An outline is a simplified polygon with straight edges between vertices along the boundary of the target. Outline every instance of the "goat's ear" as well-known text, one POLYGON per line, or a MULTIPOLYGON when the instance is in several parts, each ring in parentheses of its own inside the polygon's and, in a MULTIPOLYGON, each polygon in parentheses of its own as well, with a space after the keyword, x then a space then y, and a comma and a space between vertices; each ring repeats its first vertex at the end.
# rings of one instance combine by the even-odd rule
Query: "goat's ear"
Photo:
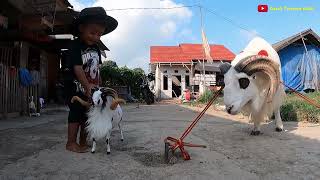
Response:
POLYGON ((221 73, 223 74, 227 73, 230 68, 231 68, 231 64, 227 63, 222 63, 219 67, 221 73))

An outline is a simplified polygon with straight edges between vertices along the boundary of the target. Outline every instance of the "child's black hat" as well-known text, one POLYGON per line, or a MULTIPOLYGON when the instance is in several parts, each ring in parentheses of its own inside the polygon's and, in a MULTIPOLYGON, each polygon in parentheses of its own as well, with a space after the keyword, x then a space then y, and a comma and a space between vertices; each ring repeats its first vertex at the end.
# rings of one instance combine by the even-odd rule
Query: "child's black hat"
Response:
POLYGON ((93 23, 101 24, 105 26, 106 28, 103 34, 107 34, 111 32, 117 28, 118 24, 117 20, 112 17, 107 15, 105 11, 102 7, 91 7, 83 9, 79 14, 78 17, 74 20, 73 25, 73 34, 77 36, 79 35, 79 26, 80 24, 93 23))

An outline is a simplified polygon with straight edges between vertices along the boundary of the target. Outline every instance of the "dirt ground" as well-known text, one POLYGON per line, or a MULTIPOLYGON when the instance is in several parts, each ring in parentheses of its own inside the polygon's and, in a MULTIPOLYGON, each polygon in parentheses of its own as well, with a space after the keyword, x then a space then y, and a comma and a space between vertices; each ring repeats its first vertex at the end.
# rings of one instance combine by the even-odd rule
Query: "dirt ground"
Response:
POLYGON ((279 133, 274 131, 274 123, 264 124, 262 128, 263 135, 257 136, 249 136, 253 124, 249 124, 246 118, 239 116, 230 116, 221 111, 216 111, 211 108, 186 139, 194 143, 207 145, 207 148, 188 148, 192 160, 184 161, 180 158, 176 164, 170 165, 166 164, 163 159, 164 147, 163 139, 167 136, 179 136, 190 122, 197 114, 200 109, 168 104, 157 104, 149 106, 142 105, 138 108, 134 105, 128 105, 124 107, 124 132, 125 140, 121 143, 119 131, 113 131, 111 142, 111 154, 107 155, 105 141, 98 142, 96 153, 75 154, 65 150, 66 134, 66 122, 67 112, 58 112, 48 113, 38 118, 19 118, 0 121, 0 179, 108 179, 220 179, 242 179, 246 180, 253 179, 320 179, 320 125, 291 122, 284 122, 285 131, 279 133))

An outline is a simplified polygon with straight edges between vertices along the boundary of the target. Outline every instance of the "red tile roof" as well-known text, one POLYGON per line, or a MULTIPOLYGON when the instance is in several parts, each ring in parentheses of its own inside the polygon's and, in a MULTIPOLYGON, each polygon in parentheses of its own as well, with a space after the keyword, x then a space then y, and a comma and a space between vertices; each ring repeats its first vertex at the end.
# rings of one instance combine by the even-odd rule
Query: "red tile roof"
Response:
MULTIPOLYGON (((152 63, 163 62, 191 62, 191 60, 196 59, 203 59, 204 55, 203 54, 202 44, 181 44, 178 46, 151 46, 150 49, 150 62, 152 63)), ((235 56, 236 55, 224 46, 222 45, 210 45, 211 55, 214 61, 215 60, 221 60, 232 61, 234 58, 235 56)))

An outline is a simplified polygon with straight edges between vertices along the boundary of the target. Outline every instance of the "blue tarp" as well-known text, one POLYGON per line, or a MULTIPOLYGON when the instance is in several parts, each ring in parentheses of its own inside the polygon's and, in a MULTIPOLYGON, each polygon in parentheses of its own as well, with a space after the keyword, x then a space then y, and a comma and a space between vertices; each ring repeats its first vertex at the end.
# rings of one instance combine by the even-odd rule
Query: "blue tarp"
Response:
POLYGON ((32 81, 32 77, 29 71, 27 71, 29 70, 25 68, 21 68, 19 71, 19 73, 20 81, 21 85, 26 87, 31 85, 32 81))
POLYGON ((282 68, 282 75, 284 83, 290 87, 299 91, 303 91, 307 89, 311 89, 318 90, 320 87, 320 48, 313 45, 307 45, 307 54, 303 45, 295 45, 293 44, 279 51, 278 54, 279 54, 282 68))

